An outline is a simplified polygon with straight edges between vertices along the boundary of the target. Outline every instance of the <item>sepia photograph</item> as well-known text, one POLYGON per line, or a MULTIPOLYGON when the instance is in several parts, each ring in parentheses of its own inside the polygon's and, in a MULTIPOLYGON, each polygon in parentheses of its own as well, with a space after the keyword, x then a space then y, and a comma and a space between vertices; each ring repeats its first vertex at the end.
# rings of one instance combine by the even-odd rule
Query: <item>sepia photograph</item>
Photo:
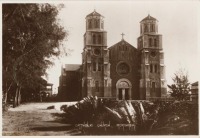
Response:
POLYGON ((167 1, 135 0, 112 0, 102 1, 98 0, 90 1, 77 0, 55 1, 27 1, 1 1, 2 47, 1 51, 2 59, 2 136, 188 136, 199 137, 199 131, 199 70, 200 16, 200 0, 167 1))

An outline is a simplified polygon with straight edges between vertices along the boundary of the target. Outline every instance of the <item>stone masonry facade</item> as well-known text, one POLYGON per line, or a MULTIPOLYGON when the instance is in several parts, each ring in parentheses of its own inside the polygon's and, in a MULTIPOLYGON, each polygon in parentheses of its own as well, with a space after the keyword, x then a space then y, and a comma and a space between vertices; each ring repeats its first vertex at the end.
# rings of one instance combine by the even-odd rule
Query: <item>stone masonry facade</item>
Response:
POLYGON ((137 48, 125 41, 122 33, 122 40, 114 45, 109 47, 107 45, 107 33, 104 29, 104 17, 96 11, 94 11, 86 16, 86 31, 84 35, 84 46, 82 54, 82 64, 78 65, 66 64, 62 69, 62 73, 60 77, 59 95, 62 95, 63 99, 70 99, 71 95, 73 95, 72 97, 78 100, 88 96, 96 96, 104 98, 110 98, 120 100, 144 100, 152 98, 158 98, 165 97, 167 93, 166 84, 165 74, 164 55, 162 44, 162 35, 158 33, 158 20, 149 15, 143 19, 140 23, 140 35, 137 39, 137 48), (76 80, 66 76, 66 74, 74 74, 71 72, 76 72, 76 80), (73 84, 67 85, 66 82, 70 82, 70 79, 73 80, 73 84))

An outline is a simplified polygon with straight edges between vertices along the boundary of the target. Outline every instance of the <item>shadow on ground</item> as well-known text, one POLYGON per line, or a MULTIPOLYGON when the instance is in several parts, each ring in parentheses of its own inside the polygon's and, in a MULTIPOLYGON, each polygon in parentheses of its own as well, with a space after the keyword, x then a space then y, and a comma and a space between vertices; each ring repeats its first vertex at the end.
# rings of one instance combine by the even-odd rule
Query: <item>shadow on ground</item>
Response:
POLYGON ((41 127, 36 127, 31 129, 31 130, 40 131, 66 131, 74 129, 74 126, 69 125, 67 126, 55 126, 41 127))

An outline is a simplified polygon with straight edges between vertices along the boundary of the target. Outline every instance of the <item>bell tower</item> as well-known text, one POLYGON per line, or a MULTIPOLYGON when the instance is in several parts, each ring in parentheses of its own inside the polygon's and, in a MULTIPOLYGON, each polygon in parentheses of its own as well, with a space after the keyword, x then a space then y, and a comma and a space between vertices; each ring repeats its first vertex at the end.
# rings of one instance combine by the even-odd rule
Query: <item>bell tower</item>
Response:
POLYGON ((104 29, 104 17, 100 14, 94 10, 93 12, 86 16, 86 32, 84 35, 84 46, 82 54, 82 70, 83 74, 82 81, 82 93, 83 97, 90 96, 107 97, 111 97, 111 87, 110 70, 109 55, 109 51, 107 47, 107 33, 104 29))
POLYGON ((152 16, 148 15, 147 17, 143 19, 140 23, 140 35, 137 40, 138 49, 140 53, 140 73, 141 71, 140 78, 140 99, 144 99, 157 98, 166 96, 167 89, 166 88, 165 70, 164 59, 164 54, 162 46, 162 35, 158 33, 158 23, 157 19, 153 18, 152 16))

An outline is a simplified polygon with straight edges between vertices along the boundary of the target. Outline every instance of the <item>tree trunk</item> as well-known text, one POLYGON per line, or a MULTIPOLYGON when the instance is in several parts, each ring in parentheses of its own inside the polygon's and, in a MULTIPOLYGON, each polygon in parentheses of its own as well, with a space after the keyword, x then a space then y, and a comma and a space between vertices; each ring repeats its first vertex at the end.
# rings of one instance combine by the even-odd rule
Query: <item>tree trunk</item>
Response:
POLYGON ((3 111, 7 111, 7 91, 3 94, 5 95, 2 108, 3 108, 3 111))
POLYGON ((7 104, 7 98, 8 92, 6 90, 5 95, 4 103, 7 104))
POLYGON ((14 98, 13 104, 13 108, 17 107, 18 106, 18 102, 17 98, 18 100, 18 95, 19 87, 17 86, 14 98))
POLYGON ((21 87, 19 87, 17 99, 18 107, 21 103, 21 87))
POLYGON ((5 105, 7 105, 8 93, 9 92, 11 87, 13 83, 10 84, 8 88, 7 86, 7 82, 6 84, 6 89, 4 90, 5 92, 3 94, 4 98, 3 96, 4 100, 5 101, 3 101, 5 105))
POLYGON ((42 96, 40 92, 39 93, 39 101, 42 102, 42 96))

